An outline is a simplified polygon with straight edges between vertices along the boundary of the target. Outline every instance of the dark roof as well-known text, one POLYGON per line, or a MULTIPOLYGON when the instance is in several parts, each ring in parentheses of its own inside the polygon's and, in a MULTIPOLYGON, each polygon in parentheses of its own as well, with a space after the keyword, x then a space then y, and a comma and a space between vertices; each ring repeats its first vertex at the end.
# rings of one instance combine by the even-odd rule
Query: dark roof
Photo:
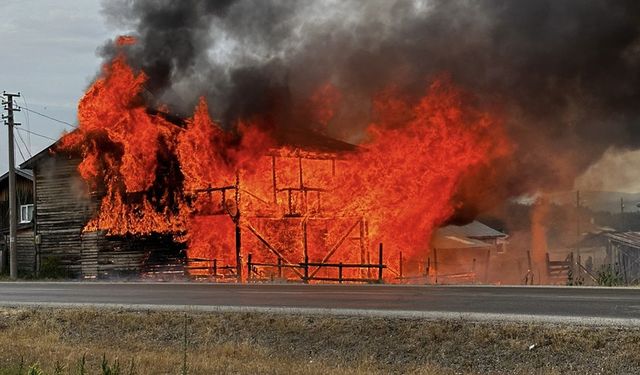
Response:
POLYGON ((25 169, 33 169, 34 165, 41 159, 46 156, 50 155, 50 150, 56 146, 58 144, 59 140, 48 146, 41 151, 22 163, 19 167, 24 170, 25 169))
POLYGON ((640 249, 640 232, 619 232, 615 233, 611 233, 605 234, 611 241, 620 243, 621 244, 638 249, 640 249))
POLYGON ((486 248, 491 247, 491 245, 482 241, 458 235, 446 233, 439 230, 437 230, 431 242, 431 247, 437 249, 482 249, 486 248))
MULTIPOLYGON (((349 152, 357 150, 358 146, 333 138, 315 131, 304 128, 290 128, 285 131, 277 132, 275 136, 277 142, 277 146, 284 147, 293 147, 308 151, 325 152, 349 152)), ((44 157, 50 155, 50 151, 56 147, 61 140, 58 140, 27 160, 20 164, 20 168, 25 169, 32 169, 37 162, 44 157)))
POLYGON ((446 233, 456 235, 467 237, 469 238, 482 239, 503 238, 508 236, 506 234, 496 230, 478 221, 474 221, 468 224, 459 226, 455 225, 450 225, 439 229, 446 233))
MULTIPOLYGON (((20 176, 29 180, 33 181, 33 173, 31 170, 27 169, 16 169, 15 171, 17 176, 20 176)), ((9 173, 10 172, 7 172, 1 176, 0 177, 0 183, 3 183, 7 178, 8 180, 9 173)))
POLYGON ((578 247, 585 248, 602 247, 606 246, 609 240, 608 234, 616 233, 615 229, 607 227, 597 227, 595 230, 584 233, 582 233, 580 240, 570 245, 570 247, 578 247))
POLYGON ((310 151, 327 152, 349 152, 357 150, 358 146, 328 136, 319 132, 300 127, 301 128, 287 128, 276 132, 275 137, 278 144, 276 145, 283 147, 292 147, 310 151))
POLYGON ((431 244, 432 248, 445 249, 459 249, 486 248, 492 246, 480 239, 487 239, 506 238, 507 235, 483 224, 477 221, 474 221, 468 224, 460 226, 455 225, 451 225, 440 228, 436 231, 432 239, 431 244))

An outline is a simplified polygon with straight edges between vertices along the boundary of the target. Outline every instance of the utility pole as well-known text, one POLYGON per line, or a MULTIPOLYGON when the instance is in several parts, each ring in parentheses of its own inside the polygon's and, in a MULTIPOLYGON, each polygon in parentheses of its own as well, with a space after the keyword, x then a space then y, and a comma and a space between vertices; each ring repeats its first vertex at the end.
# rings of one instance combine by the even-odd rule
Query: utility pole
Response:
MULTIPOLYGON (((582 238, 581 236, 580 217, 581 205, 580 192, 578 189, 576 192, 576 236, 577 234, 576 248, 577 262, 580 263, 581 259, 580 242, 582 238)), ((580 267, 577 267, 577 278, 580 274, 580 267)))
MULTIPOLYGON (((576 228, 577 244, 578 242, 578 245, 581 238, 580 215, 581 203, 580 196, 580 192, 578 189, 576 192, 576 228)), ((578 256, 580 255, 579 250, 579 244, 578 247, 578 256)))
POLYGON ((18 268, 17 265, 17 231, 16 188, 14 150, 14 138, 13 127, 21 124, 14 122, 14 113, 21 110, 14 107, 14 97, 20 97, 20 93, 14 94, 8 93, 3 91, 3 95, 6 100, 2 102, 7 115, 3 117, 8 128, 8 145, 9 177, 9 228, 9 252, 10 278, 14 280, 17 279, 18 268))

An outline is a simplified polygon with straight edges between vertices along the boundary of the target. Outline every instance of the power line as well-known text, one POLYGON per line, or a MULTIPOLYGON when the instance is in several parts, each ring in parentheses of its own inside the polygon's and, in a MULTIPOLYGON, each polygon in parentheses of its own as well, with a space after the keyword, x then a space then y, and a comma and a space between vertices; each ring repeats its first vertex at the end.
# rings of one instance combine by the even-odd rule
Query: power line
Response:
MULTIPOLYGON (((23 114, 25 117, 28 131, 29 130, 31 130, 30 123, 30 118, 29 113, 28 111, 24 111, 23 114)), ((31 135, 28 135, 27 137, 29 146, 28 149, 28 150, 30 154, 31 146, 31 135)), ((24 95, 22 95, 22 97, 24 104, 25 107, 28 107, 28 104, 26 100, 26 96, 24 95)))
POLYGON ((27 160, 24 155, 21 149, 20 145, 17 141, 17 140, 14 139, 14 143, 16 147, 17 146, 19 153, 22 158, 23 162, 27 160))
MULTIPOLYGON (((17 134, 19 139, 21 140, 26 149, 27 154, 28 154, 30 158, 32 155, 30 151, 30 148, 26 143, 19 132, 15 134, 17 134)), ((27 160, 23 158, 23 160, 24 160, 26 161, 27 160)))
POLYGON ((52 138, 48 136, 44 135, 28 130, 21 128, 15 128, 19 131, 21 131, 34 135, 47 139, 54 141, 57 141, 57 139, 52 138))
POLYGON ((35 114, 51 120, 62 124, 72 128, 75 129, 77 126, 70 123, 66 121, 58 119, 55 118, 39 112, 25 107, 23 107, 17 106, 21 109, 25 109, 24 110, 35 114))

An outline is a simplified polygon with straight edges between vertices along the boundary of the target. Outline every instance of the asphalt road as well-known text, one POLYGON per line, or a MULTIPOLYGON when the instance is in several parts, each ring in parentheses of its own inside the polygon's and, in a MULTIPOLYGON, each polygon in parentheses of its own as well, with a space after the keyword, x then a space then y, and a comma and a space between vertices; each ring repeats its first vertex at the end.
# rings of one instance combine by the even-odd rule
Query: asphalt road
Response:
POLYGON ((208 310, 231 309, 255 310, 328 311, 332 312, 396 314, 431 316, 516 317, 569 319, 574 321, 605 320, 633 322, 640 325, 640 289, 604 288, 513 287, 477 286, 390 286, 368 285, 364 286, 255 284, 251 285, 183 283, 114 283, 92 282, 1 282, 0 287, 0 305, 19 305, 28 304, 61 305, 82 304, 152 308, 185 307, 208 310))

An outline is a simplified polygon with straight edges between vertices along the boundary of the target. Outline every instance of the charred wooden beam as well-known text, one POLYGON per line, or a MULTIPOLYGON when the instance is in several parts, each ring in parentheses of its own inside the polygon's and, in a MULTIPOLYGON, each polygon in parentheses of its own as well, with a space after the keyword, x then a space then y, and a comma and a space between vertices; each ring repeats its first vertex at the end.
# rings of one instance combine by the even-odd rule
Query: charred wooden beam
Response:
MULTIPOLYGON (((326 263, 330 258, 334 254, 347 238, 352 231, 357 227, 360 222, 360 220, 358 220, 351 226, 329 251, 325 256, 321 262, 322 263, 326 263)), ((317 267, 311 274, 310 277, 314 277, 319 271, 321 267, 317 267)))
MULTIPOLYGON (((253 234, 254 234, 263 245, 270 251, 279 258, 280 258, 287 264, 293 264, 285 257, 266 240, 251 224, 246 224, 246 228, 253 234)), ((294 268, 291 269, 300 277, 303 278, 303 274, 294 268)))

